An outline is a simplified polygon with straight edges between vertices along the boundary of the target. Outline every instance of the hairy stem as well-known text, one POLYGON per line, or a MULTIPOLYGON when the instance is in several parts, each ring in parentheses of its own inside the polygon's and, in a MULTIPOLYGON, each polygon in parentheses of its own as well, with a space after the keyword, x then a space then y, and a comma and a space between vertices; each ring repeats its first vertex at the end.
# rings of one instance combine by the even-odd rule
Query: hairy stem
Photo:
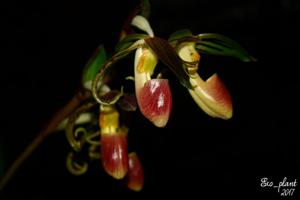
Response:
POLYGON ((53 115, 53 116, 46 125, 37 135, 33 140, 24 150, 15 160, 7 170, 4 175, 0 180, 0 191, 4 189, 8 182, 24 162, 40 145, 48 136, 56 132, 57 131, 55 131, 58 125, 69 115, 85 100, 91 97, 91 93, 89 92, 77 92, 71 99, 68 103, 53 115))

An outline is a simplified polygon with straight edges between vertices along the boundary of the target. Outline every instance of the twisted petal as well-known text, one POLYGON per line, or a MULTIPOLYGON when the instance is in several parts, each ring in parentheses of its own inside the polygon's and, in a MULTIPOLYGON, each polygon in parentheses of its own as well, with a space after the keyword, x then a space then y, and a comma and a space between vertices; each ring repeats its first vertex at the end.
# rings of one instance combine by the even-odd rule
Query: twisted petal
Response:
POLYGON ((144 174, 143 170, 142 165, 136 153, 134 152, 133 152, 128 155, 129 162, 128 177, 127 187, 135 191, 139 191, 143 188, 144 182, 144 174))

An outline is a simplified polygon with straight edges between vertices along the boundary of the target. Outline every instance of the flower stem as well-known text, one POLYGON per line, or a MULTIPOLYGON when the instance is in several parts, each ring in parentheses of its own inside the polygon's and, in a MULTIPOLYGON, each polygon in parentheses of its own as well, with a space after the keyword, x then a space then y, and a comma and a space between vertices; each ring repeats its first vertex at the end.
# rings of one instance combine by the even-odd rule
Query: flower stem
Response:
POLYGON ((56 129, 59 124, 69 115, 85 100, 91 97, 91 93, 90 92, 86 92, 82 93, 81 91, 77 93, 76 93, 67 104, 54 114, 53 116, 46 125, 37 135, 32 141, 19 156, 18 156, 7 170, 3 176, 4 177, 0 177, 0 191, 2 191, 9 181, 17 171, 20 167, 29 157, 40 145, 48 136, 52 134, 57 132, 56 129))

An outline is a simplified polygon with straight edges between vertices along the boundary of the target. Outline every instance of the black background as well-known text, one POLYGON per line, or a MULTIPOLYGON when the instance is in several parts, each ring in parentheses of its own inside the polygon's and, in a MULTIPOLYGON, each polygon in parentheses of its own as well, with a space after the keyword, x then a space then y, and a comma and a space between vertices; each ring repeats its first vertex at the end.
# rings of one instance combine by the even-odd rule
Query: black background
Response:
MULTIPOLYGON (((233 96, 234 117, 227 121, 213 119, 203 113, 192 100, 187 92, 171 74, 169 78, 173 94, 173 111, 168 125, 163 129, 154 128, 139 112, 133 113, 129 136, 130 148, 135 149, 141 158, 145 172, 145 186, 142 192, 138 193, 127 190, 124 181, 116 181, 105 174, 99 162, 94 162, 87 174, 77 177, 69 174, 65 167, 65 158, 70 149, 63 133, 52 136, 31 156, 14 177, 1 195, 1 199, 36 199, 81 198, 86 199, 114 197, 158 197, 166 195, 183 195, 187 198, 192 197, 196 199, 212 199, 216 196, 229 197, 264 197, 272 199, 281 197, 274 188, 260 188, 260 178, 267 177, 276 184, 286 176, 289 180, 299 179, 300 162, 299 157, 299 141, 297 137, 299 133, 299 78, 296 72, 299 64, 298 54, 299 30, 298 32, 300 6, 297 0, 257 0, 237 1, 197 0, 169 1, 152 1, 152 10, 150 22, 156 35, 165 38, 177 29, 188 28, 194 33, 216 32, 227 36, 237 41, 259 60, 255 63, 243 63, 235 59, 203 56, 200 72, 204 78, 217 71, 233 96)), ((6 168, 34 137, 55 111, 65 104, 75 92, 79 82, 82 68, 96 47, 102 42, 110 52, 116 42, 123 21, 138 1, 112 1, 81 1, 77 2, 27 1, 11 1, 1 5, 1 98, 1 131, 0 135, 1 161, 6 168)), ((298 194, 300 189, 297 185, 294 196, 298 194)))

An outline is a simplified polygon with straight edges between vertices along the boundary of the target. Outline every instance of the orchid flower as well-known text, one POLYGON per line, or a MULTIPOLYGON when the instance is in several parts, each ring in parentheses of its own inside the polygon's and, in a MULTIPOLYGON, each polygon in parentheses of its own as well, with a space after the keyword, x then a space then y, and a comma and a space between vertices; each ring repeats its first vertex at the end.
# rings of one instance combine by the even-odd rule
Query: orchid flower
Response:
POLYGON ((105 106, 101 105, 100 112, 99 122, 101 134, 101 158, 103 166, 106 172, 113 177, 117 179, 122 179, 126 174, 128 170, 128 163, 127 144, 127 140, 126 138, 127 134, 124 129, 119 127, 119 114, 116 109, 112 106, 105 106))
MULTIPOLYGON (((214 74, 205 81, 201 78, 197 72, 193 72, 190 77, 189 80, 192 86, 192 89, 188 89, 189 93, 200 108, 210 116, 224 119, 228 119, 232 117, 232 104, 231 97, 228 91, 223 83, 216 73, 214 74)), ((200 60, 200 54, 196 51, 194 42, 188 42, 182 44, 178 51, 179 57, 185 61, 191 62, 195 62, 194 70, 198 68, 198 64, 200 60)))
POLYGON ((202 79, 198 72, 198 67, 201 57, 199 53, 209 54, 223 56, 229 56, 237 58, 245 62, 254 61, 256 60, 248 54, 241 46, 234 41, 224 36, 217 34, 200 34, 195 36, 188 30, 181 30, 174 33, 170 36, 169 41, 173 45, 183 62, 183 67, 186 71, 189 77, 188 80, 191 87, 187 87, 190 94, 199 107, 207 114, 212 117, 224 119, 229 119, 233 116, 232 101, 229 91, 216 73, 215 73, 206 80, 202 79))
MULTIPOLYGON (((171 112, 172 104, 172 100, 170 87, 167 79, 151 79, 151 75, 153 74, 156 64, 157 66, 158 59, 154 52, 145 44, 136 50, 135 57, 134 67, 135 83, 135 88, 137 100, 140 110, 144 116, 152 122, 155 126, 160 127, 164 127, 167 123, 171 112)), ((148 22, 144 17, 137 15, 132 21, 132 25, 133 25, 147 32, 150 37, 154 37, 153 31, 148 22)))
POLYGON ((137 49, 135 57, 134 71, 135 77, 135 86, 137 101, 142 114, 152 122, 158 127, 164 127, 168 120, 170 115, 172 104, 172 100, 170 87, 167 79, 151 79, 151 76, 157 63, 157 58, 150 48, 147 48, 146 46, 137 49))

